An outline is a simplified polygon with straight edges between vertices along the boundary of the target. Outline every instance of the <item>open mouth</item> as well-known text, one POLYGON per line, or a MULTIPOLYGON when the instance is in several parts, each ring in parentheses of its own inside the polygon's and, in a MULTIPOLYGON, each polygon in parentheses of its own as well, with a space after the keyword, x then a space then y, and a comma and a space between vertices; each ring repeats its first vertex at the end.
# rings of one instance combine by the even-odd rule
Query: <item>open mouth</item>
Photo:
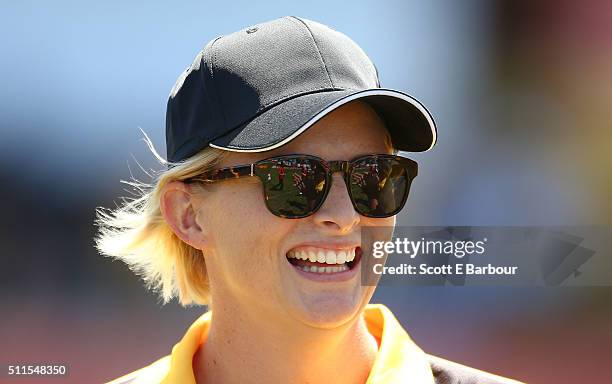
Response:
POLYGON ((352 270, 359 262, 362 256, 362 251, 360 246, 347 249, 331 249, 312 247, 295 248, 289 251, 286 256, 289 262, 296 268, 304 272, 316 274, 336 274, 352 270))

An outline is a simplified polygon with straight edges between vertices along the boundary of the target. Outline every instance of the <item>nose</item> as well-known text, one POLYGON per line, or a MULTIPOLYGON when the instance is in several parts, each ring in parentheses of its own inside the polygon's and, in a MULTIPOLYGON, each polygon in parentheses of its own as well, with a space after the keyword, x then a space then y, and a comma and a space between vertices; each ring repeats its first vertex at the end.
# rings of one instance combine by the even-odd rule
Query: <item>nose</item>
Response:
POLYGON ((331 187, 327 197, 320 209, 312 216, 317 224, 322 227, 331 234, 344 234, 349 233, 360 223, 360 216, 355 210, 351 202, 346 185, 342 176, 341 172, 333 173, 331 187))

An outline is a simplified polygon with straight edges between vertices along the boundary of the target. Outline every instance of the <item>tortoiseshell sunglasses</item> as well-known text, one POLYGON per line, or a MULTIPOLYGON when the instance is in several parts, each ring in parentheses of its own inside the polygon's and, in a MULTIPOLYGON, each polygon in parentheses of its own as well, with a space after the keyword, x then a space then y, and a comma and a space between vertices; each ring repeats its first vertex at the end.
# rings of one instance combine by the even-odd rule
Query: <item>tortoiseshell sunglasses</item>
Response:
POLYGON ((267 158, 248 165, 241 165, 208 171, 196 177, 190 178, 185 182, 211 182, 248 176, 256 176, 262 181, 265 203, 269 211, 276 216, 293 219, 303 218, 313 214, 322 206, 330 190, 333 172, 342 172, 352 204, 357 212, 366 217, 383 218, 395 215, 402 209, 406 202, 412 180, 417 176, 418 166, 415 161, 401 156, 385 154, 376 154, 361 156, 349 161, 327 161, 315 156, 298 154, 267 158))

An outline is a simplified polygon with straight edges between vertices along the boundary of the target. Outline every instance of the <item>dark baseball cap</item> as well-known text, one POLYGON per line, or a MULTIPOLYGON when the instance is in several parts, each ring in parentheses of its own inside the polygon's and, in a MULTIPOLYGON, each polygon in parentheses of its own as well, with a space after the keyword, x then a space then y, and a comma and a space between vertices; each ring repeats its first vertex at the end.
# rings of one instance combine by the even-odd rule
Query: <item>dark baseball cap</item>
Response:
POLYGON ((208 146, 230 151, 245 152, 262 152, 282 146, 303 132, 327 114, 348 102, 359 99, 368 103, 384 121, 390 133, 394 148, 404 151, 421 152, 432 148, 436 141, 436 128, 432 116, 420 102, 403 92, 381 88, 375 66, 361 48, 345 35, 317 22, 295 17, 285 17, 255 25, 237 32, 217 38, 208 43, 191 64, 181 75, 172 89, 167 106, 166 125, 167 159, 173 163, 186 159, 208 146))

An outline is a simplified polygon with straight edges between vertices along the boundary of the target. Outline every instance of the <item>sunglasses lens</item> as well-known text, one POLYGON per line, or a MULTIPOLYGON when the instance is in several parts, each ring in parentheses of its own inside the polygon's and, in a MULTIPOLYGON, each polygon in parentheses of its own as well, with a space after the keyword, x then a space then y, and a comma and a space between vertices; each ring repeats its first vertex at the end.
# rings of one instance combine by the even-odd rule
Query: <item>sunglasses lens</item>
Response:
POLYGON ((356 161, 353 166, 350 178, 350 190, 355 208, 360 214, 370 217, 388 217, 397 214, 402 208, 406 200, 412 179, 405 165, 401 164, 398 159, 373 156, 356 161))
POLYGON ((319 207, 325 195, 326 174, 322 164, 315 160, 305 157, 280 157, 258 164, 256 172, 263 183, 267 208, 277 216, 288 218, 298 218, 310 215, 319 207))

